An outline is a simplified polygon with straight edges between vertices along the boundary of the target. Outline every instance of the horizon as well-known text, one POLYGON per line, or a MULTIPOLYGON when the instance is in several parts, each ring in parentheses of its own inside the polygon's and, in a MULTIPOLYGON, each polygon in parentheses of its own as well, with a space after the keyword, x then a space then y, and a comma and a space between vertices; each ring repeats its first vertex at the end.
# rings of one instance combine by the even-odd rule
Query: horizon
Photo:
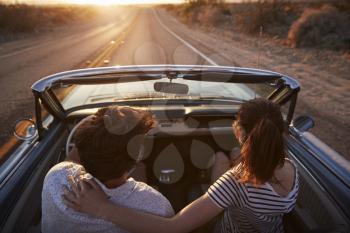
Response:
POLYGON ((39 5, 47 5, 64 4, 85 5, 120 5, 141 4, 179 4, 184 2, 184 0, 0 0, 0 3, 9 4, 18 4, 39 5))

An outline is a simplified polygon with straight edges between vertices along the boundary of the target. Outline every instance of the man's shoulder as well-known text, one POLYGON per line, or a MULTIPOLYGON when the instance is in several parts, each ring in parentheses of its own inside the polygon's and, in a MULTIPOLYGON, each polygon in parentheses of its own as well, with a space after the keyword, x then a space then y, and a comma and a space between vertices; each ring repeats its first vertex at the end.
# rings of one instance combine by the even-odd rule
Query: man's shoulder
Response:
POLYGON ((42 205, 43 221, 65 221, 70 227, 72 224, 76 224, 76 226, 81 226, 81 224, 92 224, 92 226, 103 224, 102 225, 108 224, 104 220, 98 219, 91 217, 86 214, 74 211, 73 209, 67 207, 62 201, 63 189, 65 187, 69 188, 68 176, 73 176, 73 178, 78 178, 79 175, 85 172, 84 168, 79 164, 71 162, 66 161, 55 165, 49 171, 46 175, 44 182, 42 193, 42 205))
POLYGON ((138 202, 142 203, 143 206, 145 211, 162 216, 172 216, 174 213, 173 209, 170 203, 166 197, 161 193, 157 190, 151 186, 145 183, 133 180, 134 181, 131 181, 135 183, 133 193, 133 199, 138 202))
POLYGON ((65 162, 61 162, 55 165, 50 169, 46 175, 48 177, 64 175, 72 174, 70 175, 76 175, 80 174, 85 171, 82 165, 73 162, 67 161, 63 161, 65 162))
POLYGON ((82 165, 69 161, 64 161, 55 165, 49 170, 47 174, 52 174, 64 172, 68 170, 83 170, 84 168, 83 169, 82 165))
POLYGON ((80 165, 72 162, 66 161, 57 164, 50 169, 46 175, 44 180, 44 184, 43 191, 49 189, 52 191, 51 189, 61 188, 62 185, 66 185, 68 184, 68 180, 67 179, 69 175, 73 175, 71 176, 76 177, 80 174, 84 172, 84 168, 80 165))
POLYGON ((130 181, 134 183, 136 188, 142 190, 142 191, 144 190, 149 191, 147 190, 153 191, 157 191, 156 189, 149 185, 143 182, 132 179, 134 178, 129 178, 128 181, 130 181))
POLYGON ((138 181, 134 180, 132 180, 130 181, 134 183, 134 193, 135 191, 139 194, 156 198, 164 198, 166 199, 160 192, 153 187, 143 182, 138 181))

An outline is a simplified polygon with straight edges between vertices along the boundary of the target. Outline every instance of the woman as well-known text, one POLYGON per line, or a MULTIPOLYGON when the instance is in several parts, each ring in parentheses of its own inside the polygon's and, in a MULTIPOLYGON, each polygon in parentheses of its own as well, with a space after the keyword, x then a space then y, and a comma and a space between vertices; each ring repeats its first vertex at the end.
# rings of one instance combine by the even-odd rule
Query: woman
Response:
POLYGON ((261 99, 254 99, 243 104, 237 114, 237 118, 233 125, 234 132, 241 145, 240 158, 236 165, 219 178, 209 189, 205 194, 184 208, 172 218, 164 218, 133 210, 112 204, 93 180, 81 181, 76 185, 72 185, 72 192, 66 191, 64 196, 67 205, 76 210, 85 212, 112 222, 132 232, 147 232, 151 233, 158 232, 162 233, 167 232, 188 232, 207 222, 225 210, 221 225, 221 232, 283 232, 282 216, 292 210, 295 204, 298 191, 298 177, 296 169, 292 162, 286 158, 283 138, 284 124, 279 106, 272 102, 261 99))

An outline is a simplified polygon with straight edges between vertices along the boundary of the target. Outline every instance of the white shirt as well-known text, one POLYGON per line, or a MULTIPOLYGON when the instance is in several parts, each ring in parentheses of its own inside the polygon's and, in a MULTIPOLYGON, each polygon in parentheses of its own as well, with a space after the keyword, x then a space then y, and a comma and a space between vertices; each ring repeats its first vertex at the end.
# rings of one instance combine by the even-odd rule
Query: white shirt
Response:
MULTIPOLYGON (((128 232, 118 227, 112 223, 104 220, 95 218, 83 213, 77 212, 66 206, 62 203, 63 186, 69 187, 67 177, 70 175, 77 177, 84 172, 84 168, 80 165, 70 162, 62 162, 51 168, 45 178, 42 194, 42 233, 75 232, 73 233, 88 232, 125 233, 128 232)), ((111 201, 119 205, 140 210, 160 216, 169 217, 174 215, 174 211, 168 200, 158 191, 144 183, 138 182, 130 177, 125 184, 113 189, 109 189, 99 182, 102 188, 109 197, 111 201)))

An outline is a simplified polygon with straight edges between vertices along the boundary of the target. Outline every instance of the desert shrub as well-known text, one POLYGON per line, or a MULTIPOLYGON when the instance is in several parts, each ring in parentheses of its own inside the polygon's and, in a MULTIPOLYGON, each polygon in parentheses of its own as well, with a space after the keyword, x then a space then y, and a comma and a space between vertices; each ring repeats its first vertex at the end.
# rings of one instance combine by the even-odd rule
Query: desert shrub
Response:
POLYGON ((198 10, 201 6, 205 5, 205 2, 200 0, 190 0, 188 1, 184 4, 182 5, 182 9, 180 10, 182 10, 184 14, 188 15, 194 13, 192 12, 198 10))
POLYGON ((244 32, 251 34, 255 34, 259 32, 260 27, 263 26, 264 30, 267 34, 276 35, 280 35, 287 34, 288 28, 291 23, 295 18, 295 10, 290 3, 280 0, 276 0, 274 1, 263 1, 235 4, 232 5, 231 9, 233 17, 233 26, 237 29, 244 32))
POLYGON ((205 2, 201 0, 189 0, 185 2, 187 3, 182 4, 179 8, 178 14, 183 20, 185 22, 189 24, 193 24, 198 23, 198 15, 199 15, 202 8, 205 4, 205 2))
POLYGON ((45 28, 68 23, 74 21, 87 18, 91 18, 95 13, 93 9, 88 7, 68 6, 37 6, 21 4, 14 4, 10 5, 0 4, 0 30, 7 32, 16 33, 31 32, 40 30, 45 28))
POLYGON ((178 15, 185 23, 190 24, 199 24, 208 26, 215 25, 215 26, 220 24, 226 22, 229 17, 230 19, 231 12, 227 7, 223 0, 186 0, 184 4, 178 5, 175 7, 165 6, 165 9, 174 13, 178 15))
POLYGON ((333 6, 329 5, 325 5, 318 9, 314 9, 310 8, 305 9, 301 16, 292 24, 288 33, 288 38, 289 44, 293 47, 303 47, 321 45, 325 47, 340 49, 349 46, 350 33, 349 28, 350 30, 349 16, 345 13, 340 12, 333 6))
POLYGON ((25 5, 1 5, 0 8, 0 28, 2 28, 8 31, 15 32, 24 32, 33 31, 38 23, 38 19, 37 15, 40 14, 37 7, 30 8, 29 6, 25 5))
POLYGON ((178 5, 170 4, 163 4, 158 6, 168 11, 177 11, 178 7, 179 9, 178 5))
POLYGON ((208 6, 201 7, 197 17, 197 21, 201 23, 202 25, 211 26, 218 26, 218 25, 226 23, 228 21, 230 21, 231 17, 230 11, 226 11, 228 10, 222 6, 218 5, 206 5, 208 6))

